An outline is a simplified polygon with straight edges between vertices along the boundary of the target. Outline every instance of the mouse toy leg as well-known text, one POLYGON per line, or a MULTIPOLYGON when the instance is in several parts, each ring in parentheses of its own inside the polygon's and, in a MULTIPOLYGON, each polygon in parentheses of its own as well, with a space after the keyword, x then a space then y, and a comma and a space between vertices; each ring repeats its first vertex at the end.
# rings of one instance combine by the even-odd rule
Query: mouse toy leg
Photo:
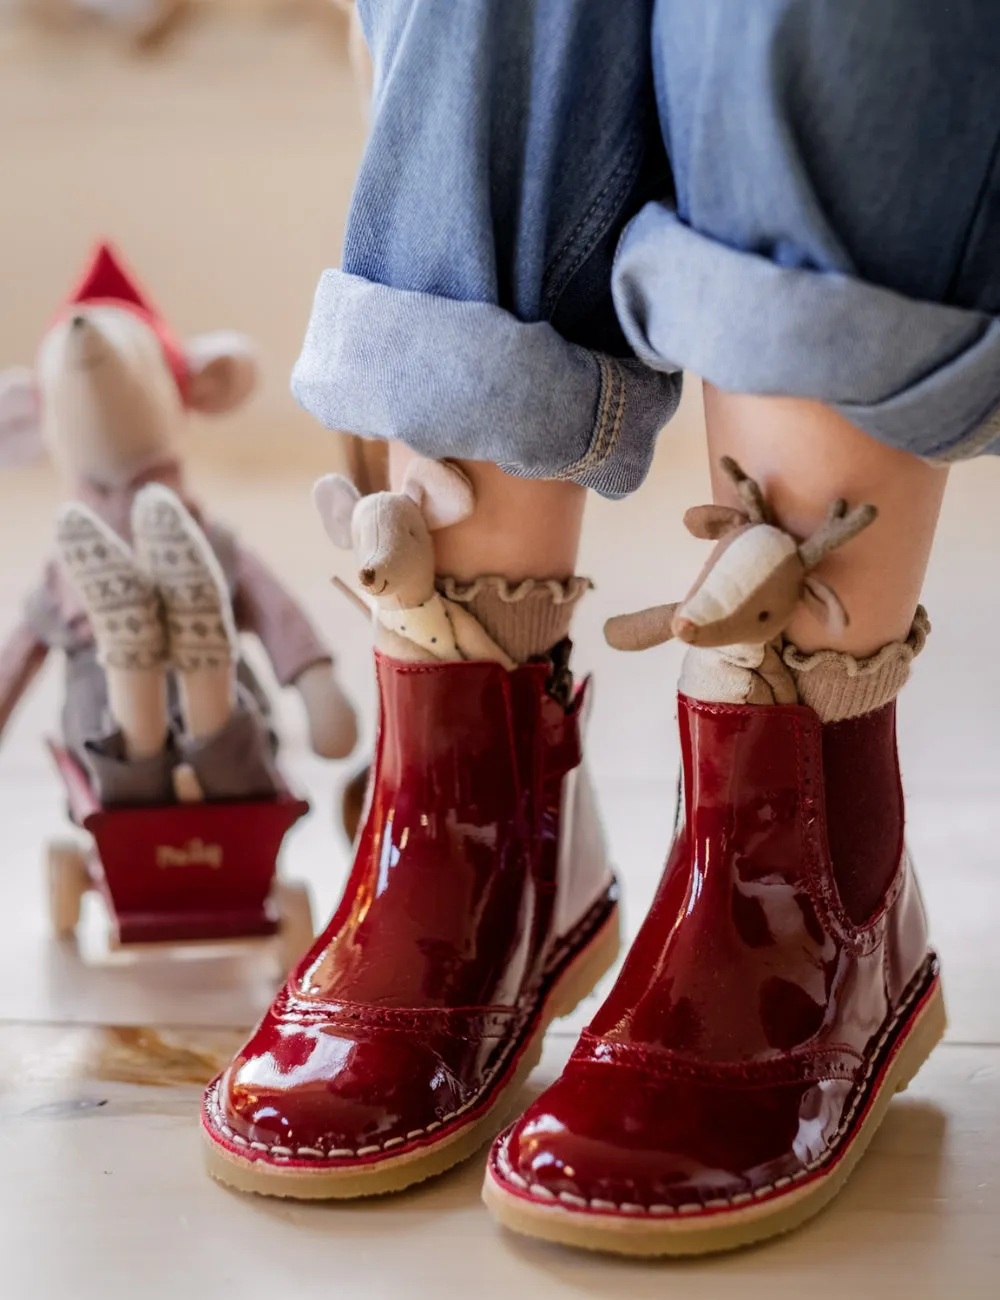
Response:
POLYGON ((176 739, 180 758, 194 773, 201 796, 208 799, 266 798, 275 794, 278 784, 268 732, 251 698, 237 686, 238 637, 225 580, 218 562, 201 528, 172 491, 155 483, 143 489, 136 498, 132 521, 138 560, 159 593, 165 612, 169 660, 176 674, 184 732, 176 739))
POLYGON ((65 711, 67 743, 89 767, 99 796, 104 804, 161 802, 171 798, 166 687, 166 637, 159 594, 140 569, 126 543, 86 506, 72 503, 63 508, 57 522, 57 541, 62 560, 86 611, 94 638, 97 662, 87 660, 92 671, 72 673, 65 711), (84 692, 107 698, 82 698, 84 692))

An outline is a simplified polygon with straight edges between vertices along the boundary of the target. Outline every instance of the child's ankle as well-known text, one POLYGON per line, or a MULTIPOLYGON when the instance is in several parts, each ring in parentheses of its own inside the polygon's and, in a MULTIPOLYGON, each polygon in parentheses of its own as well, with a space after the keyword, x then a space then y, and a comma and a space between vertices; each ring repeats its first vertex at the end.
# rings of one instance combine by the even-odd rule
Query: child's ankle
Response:
POLYGON ((860 660, 849 654, 827 650, 804 654, 791 644, 785 645, 783 660, 793 676, 801 703, 813 709, 825 724, 861 716, 883 707, 896 697, 908 679, 913 660, 924 647, 931 625, 922 605, 917 610, 909 635, 905 641, 890 642, 875 654, 860 660))
POLYGON ((588 578, 576 576, 563 582, 555 579, 529 579, 513 585, 502 576, 485 575, 470 582, 461 582, 449 576, 438 577, 438 588, 446 598, 466 608, 496 643, 518 664, 545 654, 568 636, 574 612, 581 598, 593 586, 588 578))

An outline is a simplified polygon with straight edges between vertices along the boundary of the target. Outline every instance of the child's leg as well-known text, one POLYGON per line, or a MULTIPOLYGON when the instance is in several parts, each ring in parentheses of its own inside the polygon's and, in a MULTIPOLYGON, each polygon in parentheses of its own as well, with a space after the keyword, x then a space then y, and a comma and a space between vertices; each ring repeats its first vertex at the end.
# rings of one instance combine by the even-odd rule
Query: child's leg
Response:
MULTIPOLYGON (((473 480, 479 502, 472 518, 435 536, 437 578, 516 662, 544 655, 565 639, 571 609, 587 582, 573 574, 585 486, 619 497, 638 485, 648 468, 656 435, 677 404, 678 381, 635 364, 617 326, 609 290, 609 268, 622 227, 647 193, 668 188, 653 116, 648 20, 651 0, 619 7, 581 0, 365 0, 358 6, 375 59, 372 127, 349 218, 341 269, 324 273, 293 387, 301 402, 327 426, 400 442, 426 456, 458 459, 473 480)), ((561 644, 550 672, 471 661, 405 664, 395 650, 378 658, 379 742, 346 898, 315 951, 302 991, 324 1007, 303 1038, 278 1003, 212 1093, 207 1110, 215 1170, 232 1178, 236 1144, 256 1147, 243 1185, 287 1195, 352 1195, 400 1188, 459 1159, 498 1116, 498 1100, 530 1055, 544 1019, 593 984, 615 951, 616 910, 602 838, 580 759, 586 696, 569 691, 561 644), (269 1065, 290 1031, 304 1048, 280 1078, 269 1065), (284 1164, 291 1135, 308 1163, 288 1181, 284 1164), (325 1011, 347 1001, 358 1009, 350 1021, 325 1011)), ((393 481, 400 486, 404 453, 396 449, 393 481)))
MULTIPOLYGON (((571 482, 514 478, 491 463, 464 460, 459 464, 475 486, 476 508, 470 519, 435 534, 438 571, 467 583, 483 573, 500 574, 513 584, 532 578, 568 579, 574 572, 586 496, 585 489, 571 482)), ((397 489, 412 453, 399 443, 392 447, 390 462, 393 487, 397 489)))
POLYGON ((170 660, 176 673, 184 731, 177 741, 180 756, 193 768, 203 796, 209 799, 269 797, 277 787, 269 735, 248 694, 238 691, 236 673, 240 647, 225 579, 204 533, 174 493, 158 484, 140 491, 133 510, 133 529, 138 559, 161 595, 165 612, 170 660))
MULTIPOLYGON (((712 466, 727 454, 758 484, 769 518, 743 528, 714 558, 719 567, 709 601, 749 608, 775 574, 757 562, 766 544, 791 561, 800 585, 801 561, 787 530, 804 539, 822 523, 832 499, 875 504, 880 518, 818 566, 856 621, 837 637, 802 613, 788 629, 798 643, 781 648, 796 691, 787 704, 734 701, 683 686, 677 702, 683 753, 682 809, 663 879, 617 983, 592 1021, 563 1074, 492 1147, 485 1191, 487 1203, 507 1227, 550 1240, 629 1253, 687 1254, 733 1247, 786 1230, 824 1206, 866 1144, 855 1118, 868 1112, 871 1133, 893 1094, 911 1080, 944 1032, 944 1011, 937 966, 904 837, 904 812, 895 738, 895 699, 926 636, 926 619, 916 605, 946 476, 904 453, 885 448, 818 403, 732 397, 710 390, 706 400, 712 466)), ((764 630, 718 652, 752 664, 752 652, 777 645, 764 630)), ((715 489, 720 502, 741 507, 729 476, 718 474, 715 489)))
MULTIPOLYGON (((652 13, 657 96, 675 187, 647 204, 624 231, 612 272, 618 316, 639 357, 669 372, 682 367, 713 383, 706 403, 713 461, 728 451, 760 482, 780 523, 802 537, 820 522, 832 497, 877 505, 880 519, 821 565, 852 621, 838 636, 799 614, 783 656, 802 704, 777 706, 680 693, 683 810, 662 884, 615 987, 589 1026, 562 1076, 493 1147, 486 1199, 509 1227, 553 1240, 629 1253, 690 1253, 731 1247, 793 1227, 833 1197, 896 1092, 907 1084, 944 1031, 940 983, 905 839, 893 700, 927 631, 915 608, 946 476, 921 461, 1000 451, 1000 169, 997 164, 998 62, 1000 10, 988 0, 948 7, 922 0, 656 0, 652 13)), ((788 538, 748 531, 731 543, 713 593, 722 609, 747 605, 768 565, 738 567, 757 542, 791 561, 772 591, 801 570, 788 538)), ((730 649, 738 667, 776 649, 741 637, 730 649)))
POLYGON ((817 572, 835 588, 851 618, 842 636, 835 637, 804 608, 785 633, 800 650, 830 649, 868 657, 889 642, 905 639, 912 623, 931 548, 948 471, 934 467, 909 454, 873 440, 832 409, 812 400, 728 394, 706 383, 705 398, 708 444, 717 499, 734 504, 733 483, 718 469, 721 456, 730 454, 762 487, 781 525, 803 539, 821 522, 831 501, 841 496, 851 503, 870 502, 880 511, 877 520, 847 547, 830 552, 817 572))
MULTIPOLYGON (((587 491, 575 483, 515 478, 487 462, 463 461, 459 465, 472 481, 476 496, 476 509, 467 521, 434 533, 438 581, 445 594, 469 610, 498 644, 518 663, 547 652, 569 634, 574 609, 591 584, 574 574, 587 491)), ((393 444, 390 457, 392 486, 398 488, 412 453, 401 444, 393 444)))
MULTIPOLYGON (((292 386, 300 401, 327 426, 399 441, 424 455, 455 457, 468 464, 478 495, 476 515, 438 538, 439 571, 446 596, 461 601, 514 660, 543 653, 566 633, 569 613, 585 583, 572 580, 584 485, 618 496, 638 486, 648 467, 656 434, 676 406, 680 382, 634 364, 613 314, 608 271, 620 231, 645 195, 670 186, 655 128, 648 51, 648 4, 627 6, 612 28, 600 8, 581 0, 560 0, 541 8, 531 0, 480 0, 457 7, 446 0, 395 0, 358 5, 378 72, 371 131, 348 222, 341 270, 325 272, 292 386), (586 166, 567 170, 570 158, 587 158, 586 166), (525 577, 537 585, 514 591, 525 577)), ((406 452, 393 453, 397 486, 406 452)))

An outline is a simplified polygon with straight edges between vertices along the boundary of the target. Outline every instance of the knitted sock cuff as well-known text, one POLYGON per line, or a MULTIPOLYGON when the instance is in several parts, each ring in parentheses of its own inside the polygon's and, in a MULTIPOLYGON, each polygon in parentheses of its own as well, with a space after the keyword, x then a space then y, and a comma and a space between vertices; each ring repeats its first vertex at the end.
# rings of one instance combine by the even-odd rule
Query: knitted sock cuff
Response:
POLYGON ((917 609, 908 639, 887 644, 871 657, 860 660, 849 654, 825 650, 805 655, 792 644, 785 645, 783 660, 793 674, 801 703, 811 707, 823 722, 833 722, 862 715, 880 708, 895 698, 908 679, 912 662, 923 648, 930 630, 930 623, 925 609, 921 606, 917 609))
POLYGON ((501 576, 482 576, 469 583, 462 583, 451 577, 438 578, 438 588, 445 597, 465 606, 500 647, 519 663, 544 654, 568 635, 573 614, 579 601, 593 585, 589 579, 576 576, 564 582, 553 579, 528 579, 514 586, 501 576))

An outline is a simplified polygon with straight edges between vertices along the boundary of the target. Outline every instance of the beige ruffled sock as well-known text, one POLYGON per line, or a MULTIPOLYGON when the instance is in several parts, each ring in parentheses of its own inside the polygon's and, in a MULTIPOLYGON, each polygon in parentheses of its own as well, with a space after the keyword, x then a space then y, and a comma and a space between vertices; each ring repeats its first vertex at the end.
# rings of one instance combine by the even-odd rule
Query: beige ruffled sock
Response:
POLYGON ((801 703, 813 709, 824 723, 835 722, 869 713, 884 706, 896 697, 908 679, 912 662, 923 648, 930 630, 930 622, 922 605, 917 611, 907 640, 889 643, 872 656, 859 660, 848 654, 826 650, 803 655, 794 645, 787 644, 783 653, 784 662, 793 675, 801 703))
POLYGON ((553 579, 529 579, 513 585, 500 576, 482 576, 467 584, 448 576, 438 578, 438 587, 444 596, 467 609, 496 643, 519 664, 545 654, 568 636, 573 615, 580 600, 593 586, 589 579, 576 576, 564 582, 553 579))

